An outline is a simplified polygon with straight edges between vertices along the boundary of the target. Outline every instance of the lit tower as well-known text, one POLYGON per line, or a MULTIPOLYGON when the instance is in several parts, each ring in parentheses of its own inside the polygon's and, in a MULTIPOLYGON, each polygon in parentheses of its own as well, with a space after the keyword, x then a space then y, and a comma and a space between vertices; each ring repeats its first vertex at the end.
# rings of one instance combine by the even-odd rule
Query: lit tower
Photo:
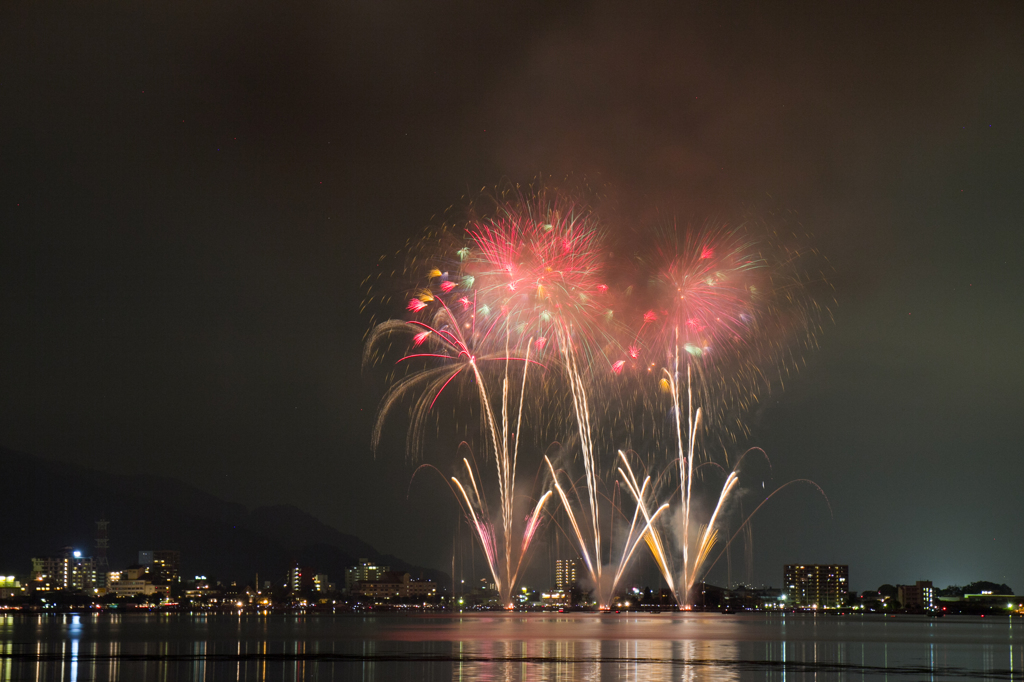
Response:
POLYGON ((555 584, 556 590, 563 591, 568 591, 575 587, 577 582, 576 571, 577 565, 577 561, 573 559, 558 559, 555 563, 555 584))
POLYGON ((107 552, 109 546, 108 531, 108 521, 104 518, 106 514, 101 514, 101 519, 96 522, 95 556, 94 557, 98 586, 102 587, 106 587, 106 580, 109 567, 107 552))

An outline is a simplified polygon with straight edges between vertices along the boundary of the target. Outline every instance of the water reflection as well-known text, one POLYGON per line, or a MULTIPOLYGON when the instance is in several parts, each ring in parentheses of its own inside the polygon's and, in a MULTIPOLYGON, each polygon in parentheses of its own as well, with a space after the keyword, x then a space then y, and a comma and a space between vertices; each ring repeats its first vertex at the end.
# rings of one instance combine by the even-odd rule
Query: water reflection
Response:
POLYGON ((81 631, 80 618, 77 614, 71 615, 72 623, 68 629, 68 636, 70 640, 71 648, 70 675, 71 682, 77 682, 78 676, 78 650, 81 631))
POLYGON ((554 682, 620 680, 740 682, 746 680, 912 680, 993 679, 1024 680, 1024 629, 1014 619, 942 619, 816 618, 812 616, 724 616, 705 614, 529 616, 395 617, 270 617, 71 614, 67 615, 0 616, 0 682, 19 680, 208 680, 296 680, 351 679, 378 682, 412 679, 453 681, 554 682))

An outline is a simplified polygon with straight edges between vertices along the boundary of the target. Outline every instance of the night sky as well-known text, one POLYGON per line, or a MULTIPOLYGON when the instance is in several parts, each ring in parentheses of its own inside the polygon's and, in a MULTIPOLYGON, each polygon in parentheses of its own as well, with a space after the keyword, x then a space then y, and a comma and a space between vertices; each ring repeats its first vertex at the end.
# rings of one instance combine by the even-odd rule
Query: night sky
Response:
POLYGON ((360 353, 369 318, 360 314, 360 283, 383 253, 392 253, 460 197, 503 181, 570 175, 600 184, 639 216, 657 207, 684 216, 778 214, 806 229, 831 263, 836 304, 807 366, 752 416, 749 444, 763 446, 773 460, 776 483, 809 477, 827 492, 835 518, 811 487, 796 489, 755 521, 754 580, 780 585, 783 563, 848 562, 853 589, 931 578, 938 586, 986 579, 1024 591, 1024 359, 1024 3, 654 3, 479 3, 187 1, 161 3, 2 3, 0 28, 0 444, 24 452, 113 471, 167 474, 248 506, 290 502, 386 551, 426 565, 448 568, 458 507, 438 480, 409 482, 412 468, 400 450, 371 454, 368 437, 381 390, 361 374, 360 353))

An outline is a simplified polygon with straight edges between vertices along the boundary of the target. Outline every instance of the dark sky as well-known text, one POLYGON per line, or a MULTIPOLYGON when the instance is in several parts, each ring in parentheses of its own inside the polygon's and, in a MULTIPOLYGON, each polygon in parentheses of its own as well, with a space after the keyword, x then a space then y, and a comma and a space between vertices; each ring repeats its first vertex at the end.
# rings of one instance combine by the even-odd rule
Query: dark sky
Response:
POLYGON ((185 0, 165 3, 2 3, 0 20, 0 444, 42 456, 122 472, 164 473, 248 505, 289 502, 408 560, 447 567, 456 512, 447 491, 435 482, 418 482, 406 497, 411 469, 399 451, 372 456, 367 441, 379 391, 361 376, 360 282, 380 255, 394 250, 462 195, 503 180, 570 174, 599 181, 640 215, 657 205, 692 216, 781 209, 808 229, 833 266, 837 305, 807 368, 754 417, 751 442, 770 452, 777 481, 812 478, 829 494, 835 520, 808 487, 783 498, 755 522, 754 580, 779 585, 783 562, 848 562, 854 589, 927 578, 941 585, 989 578, 1023 591, 1024 369, 1024 6, 1020 3, 573 3, 235 2, 185 0))

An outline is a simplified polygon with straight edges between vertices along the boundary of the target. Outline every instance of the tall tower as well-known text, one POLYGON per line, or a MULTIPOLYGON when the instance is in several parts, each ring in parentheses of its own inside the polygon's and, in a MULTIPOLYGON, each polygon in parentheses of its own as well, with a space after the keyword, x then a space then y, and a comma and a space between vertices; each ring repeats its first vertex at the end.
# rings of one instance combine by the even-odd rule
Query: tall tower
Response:
POLYGON ((576 567, 576 561, 572 559, 558 559, 555 563, 555 586, 557 590, 564 591, 571 590, 577 584, 576 567))
POLYGON ((109 564, 107 554, 109 545, 108 532, 108 521, 104 518, 106 514, 101 514, 101 519, 96 522, 97 529, 95 543, 95 568, 97 576, 97 585, 100 587, 106 587, 106 580, 109 570, 109 564))

